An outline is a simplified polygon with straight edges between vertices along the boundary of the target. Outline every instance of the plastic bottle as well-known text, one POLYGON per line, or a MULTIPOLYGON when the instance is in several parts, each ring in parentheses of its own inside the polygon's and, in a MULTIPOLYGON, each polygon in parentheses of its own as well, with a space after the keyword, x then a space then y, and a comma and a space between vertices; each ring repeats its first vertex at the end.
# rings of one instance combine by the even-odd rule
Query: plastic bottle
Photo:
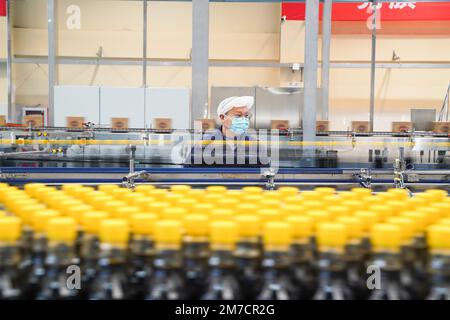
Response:
POLYGON ((343 224, 335 223, 321 223, 318 227, 316 235, 319 253, 318 267, 319 271, 318 280, 318 288, 313 298, 315 300, 350 300, 354 298, 353 292, 349 287, 347 283, 347 279, 345 255, 345 249, 348 239, 346 228, 343 224))
POLYGON ((156 222, 154 236, 156 248, 156 255, 153 262, 153 271, 149 282, 149 286, 147 290, 146 299, 153 300, 172 300, 187 299, 187 295, 184 275, 182 269, 182 225, 180 221, 174 220, 163 220, 156 222))
POLYGON ((291 266, 291 262, 290 247, 292 243, 292 234, 289 224, 285 222, 267 222, 263 228, 264 257, 262 265, 264 270, 262 289, 257 298, 259 300, 295 300, 300 298, 300 293, 295 286, 294 275, 291 266))

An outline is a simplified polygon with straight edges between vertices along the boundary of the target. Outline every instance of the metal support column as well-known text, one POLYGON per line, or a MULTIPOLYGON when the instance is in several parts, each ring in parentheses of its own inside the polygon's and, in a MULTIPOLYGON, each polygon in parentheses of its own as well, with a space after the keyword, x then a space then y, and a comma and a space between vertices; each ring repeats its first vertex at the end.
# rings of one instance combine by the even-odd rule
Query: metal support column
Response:
POLYGON ((208 84, 208 70, 209 48, 209 0, 192 0, 192 52, 191 56, 192 66, 192 101, 191 126, 193 129, 195 120, 203 118, 207 116, 208 108, 208 93, 209 89, 208 84))
POLYGON ((10 122, 15 122, 15 111, 13 107, 13 90, 12 67, 12 30, 13 26, 12 22, 11 1, 13 0, 6 0, 7 32, 7 65, 6 69, 7 73, 7 91, 8 89, 7 106, 8 118, 10 122))
POLYGON ((322 99, 321 120, 328 120, 329 108, 329 83, 330 53, 331 31, 332 9, 332 0, 324 0, 322 22, 322 60, 321 79, 322 95, 322 99))
POLYGON ((143 68, 142 72, 143 72, 142 80, 142 84, 144 88, 147 86, 147 44, 148 38, 147 40, 148 34, 148 30, 147 32, 148 24, 148 2, 147 0, 143 0, 143 63, 142 68, 143 68))
MULTIPOLYGON (((316 138, 316 127, 317 81, 318 53, 318 37, 319 15, 319 0, 306 0, 305 34, 305 58, 304 77, 303 130, 303 140, 309 144, 314 142, 316 138)), ((314 146, 309 146, 304 148, 305 152, 305 166, 314 166, 314 146)))
POLYGON ((370 118, 369 130, 373 132, 374 126, 374 120, 375 98, 375 89, 376 59, 376 39, 377 17, 379 13, 377 9, 378 0, 372 0, 373 10, 374 10, 373 17, 372 32, 371 55, 371 72, 370 103, 369 120, 370 118))
POLYGON ((56 59, 57 55, 57 13, 56 4, 57 0, 47 0, 48 27, 48 124, 53 127, 54 123, 54 87, 57 83, 57 63, 56 59))

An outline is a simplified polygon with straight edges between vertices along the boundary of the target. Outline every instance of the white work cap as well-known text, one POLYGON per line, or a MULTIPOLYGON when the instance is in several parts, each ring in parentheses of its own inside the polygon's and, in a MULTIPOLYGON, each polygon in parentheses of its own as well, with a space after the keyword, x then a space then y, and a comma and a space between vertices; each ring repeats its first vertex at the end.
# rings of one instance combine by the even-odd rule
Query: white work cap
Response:
POLYGON ((218 116, 223 115, 224 115, 232 109, 235 108, 242 107, 246 107, 247 109, 251 109, 254 103, 254 97, 252 96, 235 96, 227 98, 220 103, 217 109, 217 112, 218 116))

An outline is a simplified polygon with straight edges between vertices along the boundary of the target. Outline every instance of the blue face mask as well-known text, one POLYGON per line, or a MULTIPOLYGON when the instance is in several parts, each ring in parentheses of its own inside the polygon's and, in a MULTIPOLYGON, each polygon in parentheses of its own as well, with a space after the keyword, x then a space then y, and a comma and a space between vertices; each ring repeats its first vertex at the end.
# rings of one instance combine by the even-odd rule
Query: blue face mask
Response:
POLYGON ((239 135, 244 133, 248 130, 249 126, 249 119, 244 117, 235 117, 232 119, 232 123, 230 128, 234 133, 239 135))

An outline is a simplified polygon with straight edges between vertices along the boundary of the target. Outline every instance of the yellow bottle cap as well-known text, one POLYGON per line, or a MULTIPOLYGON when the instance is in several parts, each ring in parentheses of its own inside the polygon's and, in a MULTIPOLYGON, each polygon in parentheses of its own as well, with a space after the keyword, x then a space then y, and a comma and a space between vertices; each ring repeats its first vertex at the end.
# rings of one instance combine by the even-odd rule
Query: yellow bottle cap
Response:
POLYGON ((169 207, 162 210, 162 218, 166 220, 176 220, 180 221, 183 220, 188 213, 188 212, 186 209, 177 207, 169 207))
POLYGON ((306 201, 317 201, 322 200, 320 199, 324 196, 322 193, 315 191, 305 191, 301 193, 302 198, 306 201))
MULTIPOLYGON (((121 201, 123 201, 130 205, 134 205, 134 202, 141 199, 145 199, 146 197, 146 195, 140 193, 134 192, 133 193, 129 193, 125 195, 121 198, 121 201)), ((111 198, 110 200, 112 200, 111 198)))
POLYGON ((428 225, 428 221, 427 216, 425 213, 423 213, 415 211, 408 211, 402 213, 401 216, 410 218, 414 220, 416 228, 416 233, 423 233, 428 225))
POLYGON ((347 242, 347 231, 346 227, 342 224, 338 223, 322 223, 318 225, 316 237, 318 245, 320 250, 325 250, 329 248, 338 249, 343 249, 347 242))
POLYGON ((194 211, 195 206, 198 204, 198 201, 194 199, 190 198, 182 198, 184 199, 180 199, 176 204, 177 207, 180 207, 186 209, 189 213, 193 213, 194 211))
POLYGON ((358 240, 364 237, 364 225, 362 219, 354 216, 344 216, 336 219, 336 222, 343 224, 346 228, 347 233, 349 240, 358 240))
POLYGON ((371 211, 357 211, 352 215, 355 217, 360 218, 363 224, 363 228, 365 232, 368 232, 374 224, 381 222, 381 220, 379 214, 375 212, 371 211))
POLYGON ((299 192, 300 190, 296 187, 292 187, 284 186, 286 187, 282 187, 278 188, 278 193, 279 193, 284 197, 296 196, 299 192))
POLYGON ((262 194, 263 200, 274 200, 278 202, 280 202, 284 197, 284 195, 277 190, 273 190, 269 191, 266 191, 262 194))
POLYGON ((375 251, 382 251, 386 250, 391 251, 399 251, 403 241, 402 233, 401 229, 398 225, 388 224, 377 224, 372 227, 371 233, 371 239, 372 245, 375 251))
POLYGON ((386 223, 399 226, 401 228, 402 238, 404 242, 409 242, 414 236, 417 226, 416 228, 415 222, 413 219, 405 217, 399 216, 395 216, 397 217, 391 217, 386 220, 386 223))
POLYGON ((19 215, 22 207, 37 205, 40 203, 35 200, 30 200, 17 200, 10 203, 6 205, 7 208, 9 212, 19 215))
POLYGON ((360 197, 360 195, 352 191, 343 191, 338 193, 339 197, 343 200, 358 200, 360 197))
POLYGON ((320 201, 307 200, 302 202, 302 206, 303 206, 308 210, 323 209, 323 203, 320 201))
POLYGON ((363 199, 364 197, 368 197, 372 195, 372 191, 371 189, 363 188, 353 188, 352 187, 351 192, 357 195, 359 199, 363 199))
POLYGON ((396 196, 396 200, 404 200, 408 198, 409 198, 409 194, 407 190, 398 188, 393 188, 388 190, 388 193, 394 194, 396 196))
POLYGON ((390 192, 379 192, 376 196, 384 200, 384 202, 388 201, 392 201, 399 200, 397 194, 390 192))
POLYGON ((409 209, 409 207, 405 200, 390 200, 386 202, 385 201, 385 205, 395 209, 394 214, 398 213, 399 212, 408 211, 409 209))
POLYGON ((185 198, 185 197, 183 194, 179 193, 168 193, 165 198, 165 202, 168 202, 170 205, 175 206, 176 206, 178 201, 185 198))
POLYGON ((242 200, 245 202, 243 203, 258 204, 263 200, 263 195, 261 194, 248 194, 250 195, 244 194, 242 198, 242 200))
POLYGON ((421 193, 417 193, 415 196, 415 198, 417 198, 425 200, 428 204, 438 202, 443 199, 438 195, 432 193, 422 192, 421 193))
POLYGON ((366 207, 369 207, 373 205, 383 205, 385 202, 385 200, 380 197, 374 195, 372 196, 365 197, 361 200, 366 204, 366 207))
POLYGON ((98 186, 98 190, 106 193, 110 193, 112 191, 121 188, 117 185, 109 184, 103 184, 105 185, 100 185, 98 186))
POLYGON ((429 189, 424 192, 433 196, 435 201, 442 201, 446 199, 449 195, 447 191, 439 189, 429 189))
POLYGON ((28 205, 19 207, 14 213, 18 215, 22 220, 25 224, 32 225, 33 223, 33 219, 34 213, 42 210, 46 210, 47 209, 45 205, 41 204, 36 204, 38 205, 28 205))
POLYGON ((135 192, 143 194, 149 194, 151 191, 156 189, 156 187, 152 185, 147 184, 144 184, 136 186, 135 191, 135 192))
POLYGON ((298 195, 294 196, 290 196, 286 197, 283 199, 283 203, 286 205, 302 205, 302 204, 304 200, 302 196, 298 195))
POLYGON ((253 186, 242 187, 242 192, 243 192, 248 195, 253 194, 262 194, 264 190, 261 187, 253 186))
POLYGON ((206 203, 198 203, 194 206, 193 211, 193 213, 198 214, 203 214, 210 215, 212 211, 215 207, 214 205, 206 203))
POLYGON ((306 211, 306 216, 307 216, 313 219, 313 222, 315 226, 322 223, 328 222, 332 220, 332 216, 331 215, 328 211, 324 210, 308 210, 310 211, 306 211))
POLYGON ((292 234, 293 239, 301 239, 308 238, 313 235, 314 227, 313 220, 312 218, 307 216, 294 215, 290 215, 285 218, 285 222, 287 222, 290 226, 292 234))
POLYGON ((281 202, 279 200, 271 199, 264 199, 260 201, 260 206, 261 208, 270 209, 279 210, 280 206, 281 206, 281 202))
POLYGON ((242 215, 250 214, 254 214, 259 208, 259 206, 255 204, 249 203, 240 203, 236 208, 236 213, 242 215))
POLYGON ((229 190, 224 194, 224 198, 225 198, 236 200, 240 202, 238 203, 241 203, 245 195, 244 193, 243 193, 239 190, 229 190))
POLYGON ((443 250, 447 251, 450 250, 450 226, 444 225, 431 225, 427 230, 427 240, 429 247, 433 250, 443 250))
POLYGON ((90 212, 84 212, 82 215, 81 220, 81 224, 83 227, 85 232, 88 233, 98 235, 100 229, 100 225, 102 221, 107 219, 111 216, 106 212, 97 211, 94 211, 90 212))
POLYGON ((264 225, 268 222, 282 221, 283 216, 280 209, 259 209, 257 212, 257 214, 260 218, 261 219, 261 223, 264 225))
POLYGON ((136 235, 142 235, 149 236, 154 234, 155 225, 158 220, 157 216, 153 214, 143 213, 140 213, 136 214, 132 214, 130 224, 132 233, 136 235))
POLYGON ((284 216, 301 215, 303 215, 306 211, 307 210, 304 206, 298 205, 284 205, 281 210, 284 216))
POLYGON ((20 219, 16 217, 8 217, 4 216, 6 217, 0 217, 0 242, 7 242, 9 243, 18 241, 21 235, 21 219, 20 219))
POLYGON ((224 194, 214 193, 207 193, 203 198, 203 202, 206 203, 212 204, 215 206, 217 205, 218 201, 219 201, 224 198, 224 194))
POLYGON ((147 211, 147 209, 149 202, 154 201, 155 201, 154 199, 147 196, 144 196, 144 197, 136 199, 133 201, 132 206, 134 206, 139 208, 144 211, 147 211))
POLYGON ((414 210, 419 207, 422 207, 428 205, 428 201, 425 200, 418 197, 412 197, 414 198, 409 198, 405 200, 408 205, 410 210, 414 210))
POLYGON ((203 198, 206 194, 206 190, 202 189, 192 189, 188 192, 187 196, 189 196, 189 197, 197 200, 198 201, 202 200, 203 198))
POLYGON ((124 197, 132 192, 132 191, 126 188, 117 188, 119 189, 112 190, 108 193, 112 196, 117 200, 123 200, 124 197))
POLYGON ((353 211, 353 210, 346 206, 340 205, 331 205, 326 208, 326 209, 330 215, 333 219, 337 219, 337 218, 342 216, 346 216, 350 215, 353 211))
POLYGON ((182 240, 182 225, 180 221, 170 220, 161 220, 155 223, 155 228, 154 237, 156 242, 160 244, 164 244, 179 245, 182 240))
POLYGON ((435 203, 431 204, 431 207, 436 208, 440 210, 440 216, 441 218, 450 217, 450 202, 437 202, 439 203, 435 203))
POLYGON ((284 247, 289 246, 292 242, 292 234, 291 229, 289 224, 285 222, 281 222, 269 222, 264 224, 263 231, 263 241, 265 246, 284 247))
POLYGON ((47 224, 50 219, 55 218, 60 216, 60 214, 58 211, 54 210, 46 209, 48 210, 43 210, 35 212, 32 219, 33 223, 33 227, 36 232, 45 232, 47 224))
POLYGON ((322 201, 324 206, 338 206, 343 202, 348 200, 341 199, 339 195, 335 194, 333 195, 328 195, 324 197, 323 197, 322 201))
POLYGON ((59 217, 57 218, 52 218, 48 220, 46 228, 47 237, 50 241, 71 243, 76 239, 77 233, 77 226, 76 222, 73 218, 69 217, 59 217))
POLYGON ((220 200, 219 200, 217 204, 218 207, 221 208, 236 208, 240 203, 241 202, 237 199, 228 198, 224 198, 220 200))
POLYGON ((157 201, 165 201, 165 199, 168 193, 169 193, 168 190, 164 189, 153 189, 155 190, 150 190, 148 193, 149 196, 153 198, 157 199, 157 201))
POLYGON ((231 209, 222 208, 212 209, 210 216, 211 221, 226 221, 230 220, 234 218, 234 211, 231 209))
POLYGON ((98 196, 94 198, 93 198, 89 201, 88 202, 89 204, 98 210, 104 210, 105 206, 105 204, 112 202, 115 203, 114 198, 113 198, 109 196, 98 196))
POLYGON ((64 211, 66 215, 71 217, 77 221, 79 224, 81 221, 82 217, 85 212, 90 212, 94 210, 92 206, 86 205, 77 205, 79 206, 69 207, 64 210, 64 211))
POLYGON ((257 237, 260 235, 261 229, 261 219, 258 215, 254 214, 243 214, 235 217, 235 221, 237 225, 239 237, 257 237))
POLYGON ((437 224, 450 226, 450 218, 444 218, 440 219, 437 223, 437 224))
POLYGON ((208 193, 222 194, 226 192, 227 190, 228 189, 224 186, 208 186, 206 189, 208 193))
POLYGON ((417 208, 417 212, 421 212, 427 215, 427 225, 432 224, 439 220, 441 216, 441 213, 439 209, 431 206, 429 206, 425 207, 417 208))
POLYGON ((148 204, 147 209, 148 212, 155 214, 159 217, 162 217, 163 211, 165 209, 169 207, 170 205, 169 203, 165 202, 152 202, 148 204))
POLYGON ((369 210, 374 212, 378 213, 381 219, 384 220, 391 216, 395 215, 395 208, 385 205, 373 205, 369 207, 369 210))
POLYGON ((209 230, 209 219, 208 215, 200 214, 189 214, 184 217, 183 224, 184 228, 187 235, 193 237, 204 237, 208 236, 209 230))
POLYGON ((319 193, 324 196, 328 196, 333 195, 337 192, 336 191, 334 188, 328 187, 316 187, 314 190, 314 191, 319 193))
POLYGON ((113 210, 112 216, 113 218, 120 219, 129 220, 133 214, 141 213, 141 211, 139 208, 128 206, 124 207, 120 207, 113 210))
POLYGON ((110 244, 115 245, 126 246, 129 239, 129 226, 127 221, 122 219, 106 219, 101 221, 100 228, 99 237, 101 242, 110 244))
POLYGON ((215 221, 210 224, 210 242, 213 246, 218 245, 234 245, 238 239, 238 232, 236 223, 231 221, 215 221))
POLYGON ((187 194, 190 192, 191 188, 189 185, 174 185, 170 187, 170 189, 171 191, 176 193, 187 194))
POLYGON ((340 205, 347 207, 348 211, 353 214, 355 212, 364 208, 365 206, 363 202, 356 200, 346 200, 342 202, 340 205))

